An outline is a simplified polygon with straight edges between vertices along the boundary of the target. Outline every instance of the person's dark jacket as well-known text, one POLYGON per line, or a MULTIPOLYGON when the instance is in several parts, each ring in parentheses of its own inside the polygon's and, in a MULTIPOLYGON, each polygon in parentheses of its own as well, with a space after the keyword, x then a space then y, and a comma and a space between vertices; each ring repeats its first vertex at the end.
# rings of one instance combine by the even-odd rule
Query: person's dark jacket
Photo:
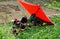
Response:
POLYGON ((27 17, 23 17, 21 20, 21 23, 27 23, 27 17))

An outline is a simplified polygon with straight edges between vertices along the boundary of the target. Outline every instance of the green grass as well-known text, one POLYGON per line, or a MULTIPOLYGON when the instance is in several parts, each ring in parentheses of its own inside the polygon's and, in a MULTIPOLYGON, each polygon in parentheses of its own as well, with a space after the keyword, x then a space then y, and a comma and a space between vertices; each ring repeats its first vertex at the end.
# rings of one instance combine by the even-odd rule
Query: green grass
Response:
POLYGON ((19 33, 17 36, 14 36, 11 31, 13 25, 14 24, 10 23, 6 25, 0 24, 0 39, 60 39, 60 16, 57 16, 53 17, 49 17, 51 18, 54 23, 55 21, 55 25, 51 25, 39 26, 35 26, 37 27, 33 26, 30 28, 28 26, 27 30, 24 31, 19 33))
POLYGON ((48 8, 53 8, 53 7, 58 11, 60 11, 60 2, 54 1, 50 2, 52 3, 45 3, 44 6, 46 6, 48 8))

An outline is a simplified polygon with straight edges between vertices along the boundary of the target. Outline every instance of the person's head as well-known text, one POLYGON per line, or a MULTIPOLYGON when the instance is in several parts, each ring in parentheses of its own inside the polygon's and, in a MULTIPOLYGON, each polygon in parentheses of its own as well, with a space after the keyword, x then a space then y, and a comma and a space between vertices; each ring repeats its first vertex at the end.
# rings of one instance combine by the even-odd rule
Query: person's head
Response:
POLYGON ((34 17, 37 15, 35 14, 30 15, 34 17))
POLYGON ((17 20, 16 18, 15 20, 17 20))
POLYGON ((21 22, 17 19, 15 19, 16 22, 21 22))
POLYGON ((24 18, 27 18, 27 16, 24 16, 24 18))

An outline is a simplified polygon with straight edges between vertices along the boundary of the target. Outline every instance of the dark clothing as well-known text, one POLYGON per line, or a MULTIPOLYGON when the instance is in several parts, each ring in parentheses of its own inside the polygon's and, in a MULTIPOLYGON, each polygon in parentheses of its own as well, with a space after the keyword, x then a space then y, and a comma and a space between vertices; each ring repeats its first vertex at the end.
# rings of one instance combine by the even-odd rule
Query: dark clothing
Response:
POLYGON ((20 28, 20 23, 16 24, 16 27, 19 28, 20 28))
POLYGON ((16 21, 15 19, 13 24, 16 25, 18 21, 19 23, 20 21, 16 19, 16 21))
POLYGON ((14 22, 14 24, 18 29, 20 26, 20 21, 16 19, 14 22))
POLYGON ((26 16, 21 19, 21 23, 20 27, 21 29, 25 29, 27 26, 27 21, 28 21, 26 16))
POLYGON ((27 23, 27 17, 23 17, 21 20, 21 23, 27 23))
POLYGON ((20 27, 21 29, 25 29, 27 26, 27 24, 23 23, 21 23, 20 27))
POLYGON ((36 24, 40 24, 42 26, 43 25, 43 21, 37 17, 35 17, 34 20, 34 24, 36 27, 36 24))
POLYGON ((21 29, 25 29, 26 27, 27 26, 23 25, 22 24, 21 29))
POLYGON ((34 21, 35 14, 32 14, 30 17, 30 22, 34 21))
POLYGON ((30 16, 30 21, 31 23, 34 19, 34 17, 32 16, 30 16))
POLYGON ((15 20, 13 24, 16 25, 16 21, 15 20))

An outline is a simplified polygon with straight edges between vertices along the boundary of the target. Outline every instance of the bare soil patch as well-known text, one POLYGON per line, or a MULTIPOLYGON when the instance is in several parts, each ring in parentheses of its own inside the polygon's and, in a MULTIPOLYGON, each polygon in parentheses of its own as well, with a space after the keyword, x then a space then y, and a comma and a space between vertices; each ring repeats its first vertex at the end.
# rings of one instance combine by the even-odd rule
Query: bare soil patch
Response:
MULTIPOLYGON (((19 3, 18 3, 15 1, 11 1, 9 2, 0 2, 0 23, 3 23, 5 21, 9 22, 15 19, 15 18, 20 19, 24 16, 27 16, 29 18, 30 15, 28 13, 25 9, 22 9, 24 8, 20 6, 19 3)), ((46 15, 51 16, 60 15, 60 12, 59 12, 55 10, 46 8, 47 7, 42 7, 42 8, 46 15)))

